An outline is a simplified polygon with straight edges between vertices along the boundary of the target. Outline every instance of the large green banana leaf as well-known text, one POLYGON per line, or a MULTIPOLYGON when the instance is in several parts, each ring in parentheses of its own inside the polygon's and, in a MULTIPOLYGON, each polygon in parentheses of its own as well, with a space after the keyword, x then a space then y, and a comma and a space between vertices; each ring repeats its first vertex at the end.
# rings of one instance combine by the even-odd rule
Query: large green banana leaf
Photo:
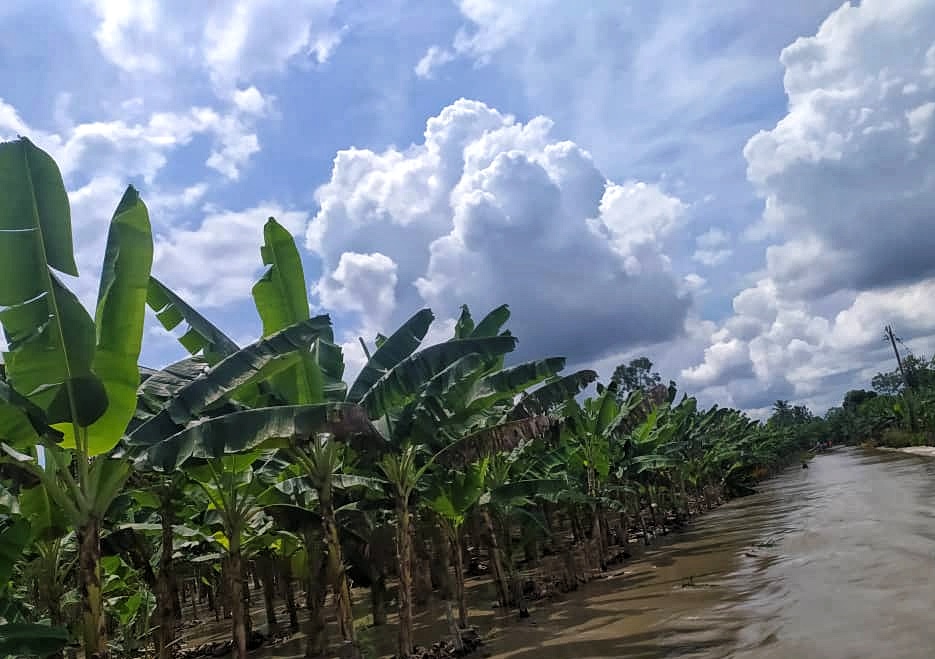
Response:
POLYGON ((564 368, 565 359, 557 357, 526 362, 515 366, 497 371, 486 375, 475 383, 463 404, 467 410, 479 410, 499 400, 508 399, 512 401, 513 397, 532 386, 554 377, 564 368))
POLYGON ((55 502, 44 485, 40 484, 36 486, 21 490, 19 495, 20 513, 29 521, 33 538, 50 540, 64 536, 68 528, 68 520, 64 510, 59 506, 55 502))
POLYGON ((201 353, 209 364, 213 364, 237 352, 239 348, 234 341, 155 277, 150 277, 149 282, 147 302, 165 329, 171 332, 184 320, 188 325, 189 330, 178 340, 192 354, 201 353))
POLYGON ((502 327, 509 319, 511 314, 508 305, 501 305, 490 312, 474 327, 470 334, 470 338, 483 338, 497 336, 500 332, 502 327))
MULTIPOLYGON (((110 225, 100 283, 95 321, 97 338, 92 370, 102 380, 109 404, 103 415, 85 429, 86 443, 83 448, 87 455, 93 456, 110 451, 120 440, 136 409, 140 376, 138 362, 142 341, 148 286, 153 255, 153 239, 147 209, 132 185, 127 189, 114 214, 110 225)), ((60 426, 64 436, 63 447, 75 448, 74 426, 68 424, 60 426)))
MULTIPOLYGON (((268 336, 288 326, 310 318, 308 295, 303 266, 293 236, 272 217, 264 225, 264 244, 261 248, 262 260, 267 269, 251 291, 263 326, 263 336, 268 336)), ((302 356, 295 366, 273 378, 273 386, 283 399, 294 404, 316 404, 335 397, 335 390, 343 399, 343 358, 338 347, 333 345, 333 332, 323 332, 315 343, 327 343, 330 347, 313 348, 313 352, 302 356)))
MULTIPOLYGON (((262 277, 254 286, 252 292, 257 309, 263 324, 263 333, 268 336, 290 325, 310 317, 308 296, 303 268, 298 250, 291 234, 271 216, 264 227, 264 244, 261 248, 261 254, 264 265, 268 266, 262 277)), ((327 340, 333 340, 333 336, 322 336, 327 340)))
POLYGON ((267 338, 262 339, 232 354, 177 391, 160 411, 137 427, 129 434, 128 443, 132 446, 151 446, 178 432, 180 428, 195 420, 210 407, 229 398, 237 392, 269 378, 294 364, 296 360, 296 353, 305 351, 323 330, 330 331, 330 319, 326 316, 318 316, 287 328, 267 338))
POLYGON ((73 293, 64 286, 53 271, 78 276, 73 249, 69 204, 62 177, 53 159, 25 138, 0 144, 0 315, 0 319, 8 345, 5 357, 7 376, 10 385, 45 411, 50 423, 73 422, 87 427, 106 411, 107 397, 103 384, 91 370, 95 352, 95 329, 92 319, 73 293))
POLYGON ((359 402, 364 395, 374 386, 377 381, 402 361, 410 356, 420 345, 434 319, 434 315, 430 309, 422 309, 412 316, 389 337, 385 340, 369 359, 350 388, 346 398, 348 402, 359 402))
POLYGON ((484 491, 484 485, 489 463, 488 459, 481 459, 480 461, 466 466, 463 471, 449 472, 444 480, 438 479, 430 486, 426 499, 428 507, 447 520, 456 528, 460 527, 463 523, 469 510, 477 503, 484 491))
POLYGON ((508 336, 495 336, 481 339, 457 339, 430 346, 413 354, 400 362, 380 378, 361 398, 359 402, 373 417, 378 417, 403 404, 409 399, 417 394, 428 381, 457 360, 469 354, 476 353, 485 358, 493 358, 511 352, 516 347, 516 338, 508 336))
POLYGON ((226 455, 257 449, 271 440, 314 441, 317 433, 328 432, 342 440, 350 440, 364 435, 371 443, 379 437, 364 411, 354 404, 326 403, 316 405, 282 406, 246 410, 204 420, 181 431, 150 447, 141 462, 154 469, 169 471, 174 470, 189 460, 212 460, 226 455))
POLYGON ((429 434, 452 420, 452 418, 462 413, 467 394, 480 376, 488 369, 487 360, 475 353, 470 353, 452 363, 428 381, 419 393, 416 403, 411 409, 414 429, 421 428, 429 434))
POLYGON ((138 391, 138 397, 139 407, 146 412, 153 414, 158 413, 166 403, 184 387, 205 373, 209 367, 205 358, 201 356, 196 356, 183 359, 149 375, 141 384, 138 391))
POLYGON ((201 414, 205 409, 241 388, 253 383, 265 380, 288 367, 275 362, 288 359, 291 363, 295 362, 296 353, 304 352, 322 333, 331 331, 330 317, 323 315, 296 323, 229 356, 214 366, 203 376, 198 378, 178 392, 169 402, 168 409, 173 416, 179 413, 183 419, 190 419, 201 414))

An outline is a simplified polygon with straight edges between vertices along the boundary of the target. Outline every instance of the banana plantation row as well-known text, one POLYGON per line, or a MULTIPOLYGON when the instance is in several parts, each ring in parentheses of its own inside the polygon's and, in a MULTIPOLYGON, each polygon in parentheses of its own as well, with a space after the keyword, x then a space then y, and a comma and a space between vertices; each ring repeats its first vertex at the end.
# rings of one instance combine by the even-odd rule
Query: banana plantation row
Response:
POLYGON ((601 568, 634 529, 665 527, 664 510, 686 518, 721 497, 748 490, 753 482, 791 460, 803 442, 787 430, 752 421, 733 409, 698 410, 695 401, 662 387, 625 392, 614 383, 582 401, 581 393, 598 378, 592 370, 564 373, 565 359, 557 357, 506 365, 518 341, 507 329, 508 307, 498 307, 476 322, 465 307, 449 340, 422 347, 434 315, 424 308, 393 332, 363 346, 368 360, 353 382, 345 382, 343 357, 328 316, 311 316, 301 259, 290 233, 270 218, 260 251, 266 270, 251 290, 264 335, 251 345, 240 346, 151 274, 153 243, 148 211, 136 190, 128 187, 110 222, 94 316, 65 285, 61 275, 77 276, 68 199, 54 159, 24 138, 0 145, 0 318, 7 344, 0 378, 0 656, 51 656, 79 643, 88 659, 153 653, 164 659, 181 650, 180 598, 230 616, 233 653, 243 659, 251 639, 250 576, 260 581, 270 633, 278 628, 273 591, 283 594, 293 631, 299 625, 295 591, 303 591, 308 655, 326 654, 327 595, 337 616, 338 650, 349 657, 361 653, 351 600, 351 585, 370 587, 373 625, 386 624, 391 584, 395 585, 399 657, 413 650, 413 600, 434 579, 448 612, 452 641, 458 648, 469 623, 464 571, 483 557, 502 607, 524 607, 520 565, 536 565, 547 553, 568 567, 554 582, 579 580, 572 558, 583 550, 588 570, 601 568), (138 366, 147 305, 167 330, 184 330, 179 339, 191 356, 158 371, 138 366))

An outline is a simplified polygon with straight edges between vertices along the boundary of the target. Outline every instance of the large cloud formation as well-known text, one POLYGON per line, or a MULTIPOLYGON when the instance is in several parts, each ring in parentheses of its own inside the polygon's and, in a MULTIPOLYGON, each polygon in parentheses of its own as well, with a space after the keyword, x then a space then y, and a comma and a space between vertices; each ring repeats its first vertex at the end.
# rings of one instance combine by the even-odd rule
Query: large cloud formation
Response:
POLYGON ((747 144, 748 177, 766 203, 762 220, 750 234, 780 239, 767 248, 767 268, 759 282, 734 297, 734 313, 714 335, 701 363, 682 372, 683 379, 696 387, 726 388, 739 394, 743 383, 734 378, 749 372, 764 392, 754 404, 765 405, 776 390, 817 401, 826 392, 864 382, 875 369, 886 366, 886 349, 881 340, 883 324, 893 323, 912 345, 930 351, 935 332, 935 319, 930 312, 935 286, 935 114, 935 4, 924 0, 865 0, 858 6, 845 4, 827 18, 814 36, 798 39, 781 52, 790 110, 773 129, 756 134, 747 144))
POLYGON ((587 152, 575 144, 551 137, 552 121, 540 116, 523 123, 480 102, 460 99, 427 121, 423 142, 403 150, 391 148, 381 153, 358 149, 341 150, 335 159, 331 180, 316 191, 320 209, 307 231, 307 247, 321 257, 323 273, 318 286, 321 302, 353 309, 341 300, 372 300, 356 307, 362 328, 371 328, 402 319, 420 305, 429 304, 441 317, 454 315, 462 302, 479 313, 505 302, 515 311, 511 326, 520 338, 523 354, 565 354, 582 359, 595 358, 638 342, 670 338, 680 333, 691 299, 671 270, 665 251, 666 239, 687 220, 687 206, 655 185, 632 181, 619 184, 606 180, 587 152))

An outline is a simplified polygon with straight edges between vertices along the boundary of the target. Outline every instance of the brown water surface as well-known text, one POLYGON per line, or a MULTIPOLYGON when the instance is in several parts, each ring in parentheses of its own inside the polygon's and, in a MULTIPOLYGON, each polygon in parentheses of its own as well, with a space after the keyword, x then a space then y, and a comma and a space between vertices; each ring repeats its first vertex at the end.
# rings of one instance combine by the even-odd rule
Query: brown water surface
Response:
POLYGON ((696 657, 777 658, 930 658, 935 654, 935 460, 902 454, 839 448, 812 461, 808 470, 794 469, 763 485, 759 494, 734 501, 705 516, 689 531, 672 537, 668 545, 559 601, 539 606, 529 622, 496 624, 489 647, 496 659, 555 659, 696 657))

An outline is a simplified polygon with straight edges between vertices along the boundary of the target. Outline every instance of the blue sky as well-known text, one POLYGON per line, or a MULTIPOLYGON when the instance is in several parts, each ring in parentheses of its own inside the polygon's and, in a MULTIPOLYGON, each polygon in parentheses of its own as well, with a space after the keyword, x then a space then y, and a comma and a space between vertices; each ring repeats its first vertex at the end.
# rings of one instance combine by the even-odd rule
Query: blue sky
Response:
MULTIPOLYGON (((891 322, 914 350, 930 354, 935 346, 935 218, 935 5, 925 0, 763 3, 747 0, 714 3, 535 0, 300 0, 16 2, 0 6, 0 138, 24 134, 57 157, 71 194, 82 278, 73 284, 89 305, 93 299, 107 219, 127 182, 138 186, 150 208, 156 236, 155 272, 241 341, 259 331, 248 290, 260 273, 261 224, 272 213, 294 233, 302 249, 315 308, 332 313, 351 372, 361 363, 356 338, 390 330, 421 306, 431 306, 439 318, 433 337, 443 338, 463 301, 477 313, 509 302, 522 356, 566 355, 571 365, 595 365, 606 378, 619 361, 644 353, 703 402, 736 405, 758 414, 780 396, 823 409, 888 364, 881 326, 891 322)), ((157 366, 181 355, 172 339, 153 326, 147 333, 143 359, 157 366)))

